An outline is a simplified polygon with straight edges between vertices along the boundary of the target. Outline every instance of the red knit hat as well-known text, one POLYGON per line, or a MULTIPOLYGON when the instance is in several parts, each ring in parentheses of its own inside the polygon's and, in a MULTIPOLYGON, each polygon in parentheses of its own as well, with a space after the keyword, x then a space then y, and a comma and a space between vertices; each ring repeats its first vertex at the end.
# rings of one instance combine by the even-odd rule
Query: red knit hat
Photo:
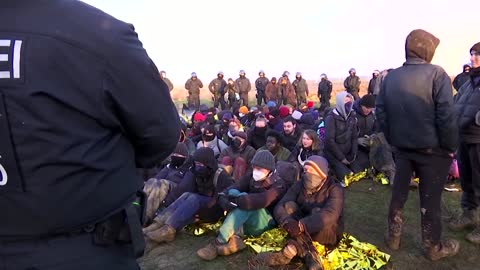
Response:
POLYGON ((307 106, 309 109, 313 108, 314 104, 314 102, 313 101, 309 101, 307 102, 307 106))
POLYGON ((206 120, 206 118, 202 113, 198 112, 196 114, 195 112, 194 119, 193 118, 194 122, 202 122, 206 120))
POLYGON ((288 116, 289 114, 289 108, 285 106, 281 106, 279 109, 279 116, 282 118, 284 118, 288 116))

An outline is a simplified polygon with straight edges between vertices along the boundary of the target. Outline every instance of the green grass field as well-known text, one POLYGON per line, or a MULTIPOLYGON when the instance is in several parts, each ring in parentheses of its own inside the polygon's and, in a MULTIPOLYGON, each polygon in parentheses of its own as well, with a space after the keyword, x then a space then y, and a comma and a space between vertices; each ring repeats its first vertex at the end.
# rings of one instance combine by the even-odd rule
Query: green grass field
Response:
MULTIPOLYGON (((452 233, 446 227, 446 223, 460 211, 459 204, 461 193, 444 193, 442 205, 444 225, 444 235, 460 240, 461 244, 460 253, 455 257, 442 260, 433 263, 423 257, 420 248, 421 243, 420 230, 420 216, 418 191, 411 190, 405 211, 405 228, 402 240, 402 248, 396 252, 392 252, 386 248, 383 242, 383 238, 386 227, 386 219, 390 197, 390 187, 381 185, 370 180, 363 180, 350 186, 346 190, 346 200, 345 211, 346 231, 354 236, 360 241, 369 242, 377 246, 383 251, 392 255, 390 263, 383 269, 407 270, 414 269, 431 270, 429 269, 441 270, 462 269, 460 270, 480 269, 478 265, 480 261, 480 248, 469 243, 464 240, 465 233, 452 233)), ((243 269, 265 269, 260 267, 249 267, 248 260, 254 254, 250 251, 246 250, 228 257, 220 257, 211 262, 205 262, 196 256, 196 251, 208 243, 215 235, 197 237, 188 235, 184 233, 180 233, 174 242, 157 246, 143 257, 140 261, 143 270, 166 269, 226 269, 230 270, 243 269)), ((303 269, 301 263, 297 262, 292 265, 278 269, 303 269)))

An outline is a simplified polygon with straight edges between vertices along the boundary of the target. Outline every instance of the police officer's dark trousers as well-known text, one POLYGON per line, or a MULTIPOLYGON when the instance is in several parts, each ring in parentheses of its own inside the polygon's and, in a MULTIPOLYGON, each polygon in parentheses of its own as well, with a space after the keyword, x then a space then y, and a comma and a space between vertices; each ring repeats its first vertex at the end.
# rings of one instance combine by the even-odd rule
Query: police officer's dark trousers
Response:
POLYGON ((424 244, 431 246, 439 244, 441 237, 442 230, 441 219, 441 197, 444 186, 452 159, 447 153, 437 154, 427 153, 403 149, 404 150, 395 149, 396 165, 396 173, 393 186, 388 219, 389 227, 402 227, 403 220, 402 215, 403 208, 408 196, 410 183, 413 173, 420 179, 419 188, 420 198, 422 238, 424 244))
POLYGON ((135 270, 140 269, 136 261, 131 244, 118 244, 106 246, 94 245, 92 233, 85 233, 65 235, 44 239, 17 241, 4 241, 0 240, 0 269, 3 270, 104 270, 110 269, 121 270, 135 270))
POLYGON ((480 144, 468 144, 464 142, 460 142, 459 148, 457 153, 460 175, 461 185, 463 193, 462 194, 461 205, 464 210, 473 210, 478 208, 480 204, 480 144))

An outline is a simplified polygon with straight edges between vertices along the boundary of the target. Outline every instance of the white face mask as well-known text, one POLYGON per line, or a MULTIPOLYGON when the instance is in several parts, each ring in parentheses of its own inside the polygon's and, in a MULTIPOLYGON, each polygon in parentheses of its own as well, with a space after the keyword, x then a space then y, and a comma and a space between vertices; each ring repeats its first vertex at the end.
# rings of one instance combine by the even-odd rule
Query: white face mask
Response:
POLYGON ((245 114, 241 113, 239 113, 240 118, 241 117, 245 116, 245 114))
POLYGON ((263 180, 267 177, 268 173, 263 173, 262 171, 255 169, 254 168, 252 176, 255 181, 259 181, 263 180))

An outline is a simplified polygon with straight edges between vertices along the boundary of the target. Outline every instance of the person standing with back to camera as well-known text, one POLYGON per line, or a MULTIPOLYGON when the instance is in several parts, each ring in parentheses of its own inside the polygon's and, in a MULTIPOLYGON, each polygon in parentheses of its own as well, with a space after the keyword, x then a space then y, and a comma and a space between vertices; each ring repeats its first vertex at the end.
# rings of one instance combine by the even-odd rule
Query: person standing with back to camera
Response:
POLYGON ((179 116, 170 97, 168 87, 162 80, 156 67, 145 51, 132 26, 82 2, 73 0, 5 0, 0 2, 0 113, 0 206, 0 264, 3 270, 36 269, 102 270, 106 269, 127 270, 140 269, 135 258, 143 254, 144 244, 142 232, 142 202, 140 194, 144 182, 136 173, 136 167, 148 167, 165 158, 174 150, 180 134, 179 116))

